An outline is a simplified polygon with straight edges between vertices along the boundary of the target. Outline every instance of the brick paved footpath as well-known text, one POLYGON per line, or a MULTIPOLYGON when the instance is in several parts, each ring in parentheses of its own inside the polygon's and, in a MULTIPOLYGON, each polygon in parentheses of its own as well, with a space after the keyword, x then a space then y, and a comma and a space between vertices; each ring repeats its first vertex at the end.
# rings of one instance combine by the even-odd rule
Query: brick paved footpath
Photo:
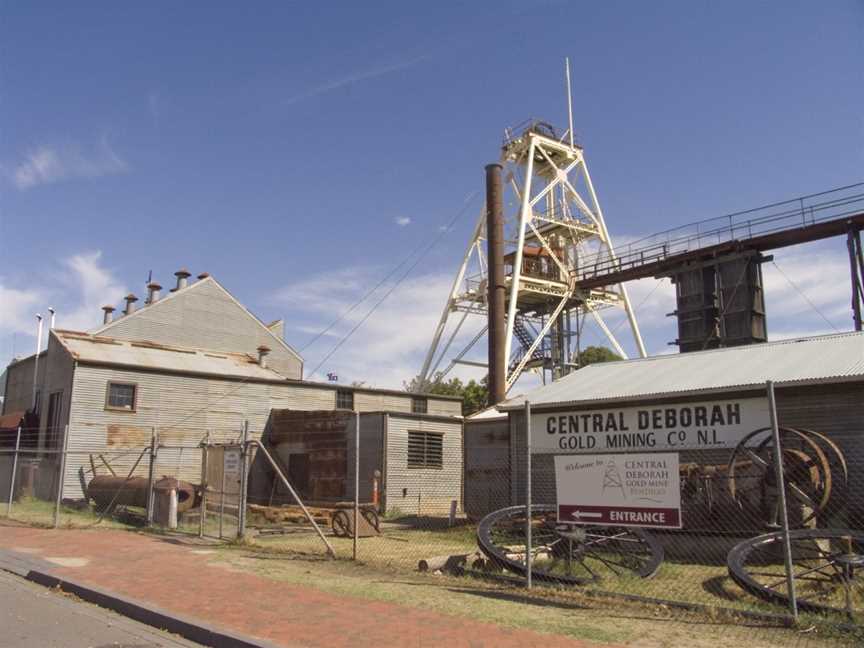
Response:
POLYGON ((327 648, 359 648, 422 647, 471 648, 583 647, 587 644, 565 637, 515 629, 401 605, 327 593, 312 588, 281 582, 207 562, 207 556, 191 553, 200 547, 178 544, 155 537, 123 531, 52 530, 0 525, 0 548, 51 562, 51 575, 120 595, 217 629, 286 646, 303 646, 327 648))

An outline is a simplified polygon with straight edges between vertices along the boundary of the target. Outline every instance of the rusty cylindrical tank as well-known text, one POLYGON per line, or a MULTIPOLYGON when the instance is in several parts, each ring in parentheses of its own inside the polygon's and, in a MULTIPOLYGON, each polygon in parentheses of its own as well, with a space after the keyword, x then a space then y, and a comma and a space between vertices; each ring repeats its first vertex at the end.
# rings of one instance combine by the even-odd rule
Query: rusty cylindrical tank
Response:
MULTIPOLYGON (((148 479, 144 477, 135 477, 129 478, 105 475, 94 477, 87 486, 87 495, 100 507, 106 507, 114 500, 115 505, 133 506, 143 508, 147 508, 148 490, 148 479)), ((163 476, 154 483, 154 491, 166 491, 176 487, 178 499, 178 513, 192 509, 196 502, 196 488, 193 484, 171 477, 163 476)))

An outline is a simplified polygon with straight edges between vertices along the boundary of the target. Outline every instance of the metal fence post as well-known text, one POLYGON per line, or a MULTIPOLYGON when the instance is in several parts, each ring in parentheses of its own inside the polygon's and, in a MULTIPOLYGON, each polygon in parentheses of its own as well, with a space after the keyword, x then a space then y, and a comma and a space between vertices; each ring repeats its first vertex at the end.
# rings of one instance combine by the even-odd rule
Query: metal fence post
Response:
POLYGON ((13 456, 13 461, 10 482, 7 512, 7 517, 11 517, 16 475, 18 456, 20 446, 21 430, 20 425, 17 429, 15 452, 13 456))
POLYGON ((201 482, 202 488, 201 501, 199 515, 199 536, 203 539, 206 519, 207 495, 208 456, 210 441, 210 431, 208 430, 206 434, 205 440, 202 446, 202 473, 201 482))
POLYGON ((158 433, 154 426, 151 430, 151 440, 149 457, 148 480, 147 514, 146 519, 147 526, 152 526, 154 515, 154 489, 155 471, 158 448, 158 433))
POLYGON ((353 560, 357 561, 357 555, 359 531, 358 525, 359 521, 359 475, 360 427, 360 414, 358 410, 355 415, 354 474, 354 490, 353 531, 353 551, 352 549, 353 560))
POLYGON ((247 463, 248 457, 247 450, 249 421, 245 420, 243 426, 241 441, 240 490, 238 497, 238 526, 237 535, 238 539, 242 539, 245 535, 246 519, 246 500, 248 484, 248 474, 247 463))
POLYGON ((66 460, 68 449, 69 425, 64 426, 64 440, 62 453, 60 459, 60 467, 59 471, 53 523, 53 528, 59 527, 60 508, 64 486, 66 460))
POLYGON ((780 513, 782 527, 786 577, 790 608, 793 618, 797 623, 798 613, 793 568, 793 561, 789 536, 789 528, 786 499, 782 449, 781 445, 773 381, 767 381, 766 385, 768 397, 770 418, 772 428, 775 451, 775 474, 778 486, 780 513))
POLYGON ((531 409, 529 401, 526 400, 524 413, 525 417, 526 445, 526 532, 526 585, 529 590, 532 586, 532 483, 531 428, 531 409))
POLYGON ((219 516, 219 529, 218 533, 220 541, 223 537, 223 532, 225 509, 225 481, 226 479, 224 465, 225 467, 225 446, 222 445, 220 455, 222 464, 220 469, 221 471, 220 499, 219 516))

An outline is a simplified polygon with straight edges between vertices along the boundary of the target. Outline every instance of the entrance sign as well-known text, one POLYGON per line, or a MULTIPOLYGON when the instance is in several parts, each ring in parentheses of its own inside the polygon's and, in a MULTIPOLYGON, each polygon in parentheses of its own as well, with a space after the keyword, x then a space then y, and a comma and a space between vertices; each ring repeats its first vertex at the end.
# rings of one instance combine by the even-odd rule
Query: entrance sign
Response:
POLYGON ((583 410, 532 414, 532 452, 536 454, 606 452, 653 452, 659 450, 674 450, 732 448, 747 434, 759 428, 771 426, 767 397, 740 399, 679 403, 595 410, 583 410))
POLYGON ((239 481, 241 477, 241 453, 239 449, 224 449, 223 468, 226 481, 239 481))
POLYGON ((632 454, 576 455, 572 456, 560 455, 554 457, 557 493, 558 522, 661 528, 681 528, 680 483, 678 453, 639 453, 632 454))

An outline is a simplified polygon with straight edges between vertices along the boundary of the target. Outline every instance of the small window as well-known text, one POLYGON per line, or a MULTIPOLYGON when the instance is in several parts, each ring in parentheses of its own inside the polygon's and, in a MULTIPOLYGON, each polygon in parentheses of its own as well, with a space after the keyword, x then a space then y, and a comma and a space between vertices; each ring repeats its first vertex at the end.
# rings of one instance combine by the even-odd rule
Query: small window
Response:
POLYGON ((338 390, 336 396, 336 408, 341 409, 354 410, 354 393, 349 390, 338 390))
POLYGON ((123 383, 109 382, 107 387, 106 404, 106 409, 120 410, 134 412, 136 408, 137 392, 137 385, 128 383, 123 383))
POLYGON ((437 433, 414 431, 408 431, 408 453, 407 462, 408 468, 443 468, 443 434, 437 433))
POLYGON ((411 409, 412 413, 419 414, 426 414, 428 411, 428 402, 427 398, 423 397, 412 397, 411 404, 411 409))

